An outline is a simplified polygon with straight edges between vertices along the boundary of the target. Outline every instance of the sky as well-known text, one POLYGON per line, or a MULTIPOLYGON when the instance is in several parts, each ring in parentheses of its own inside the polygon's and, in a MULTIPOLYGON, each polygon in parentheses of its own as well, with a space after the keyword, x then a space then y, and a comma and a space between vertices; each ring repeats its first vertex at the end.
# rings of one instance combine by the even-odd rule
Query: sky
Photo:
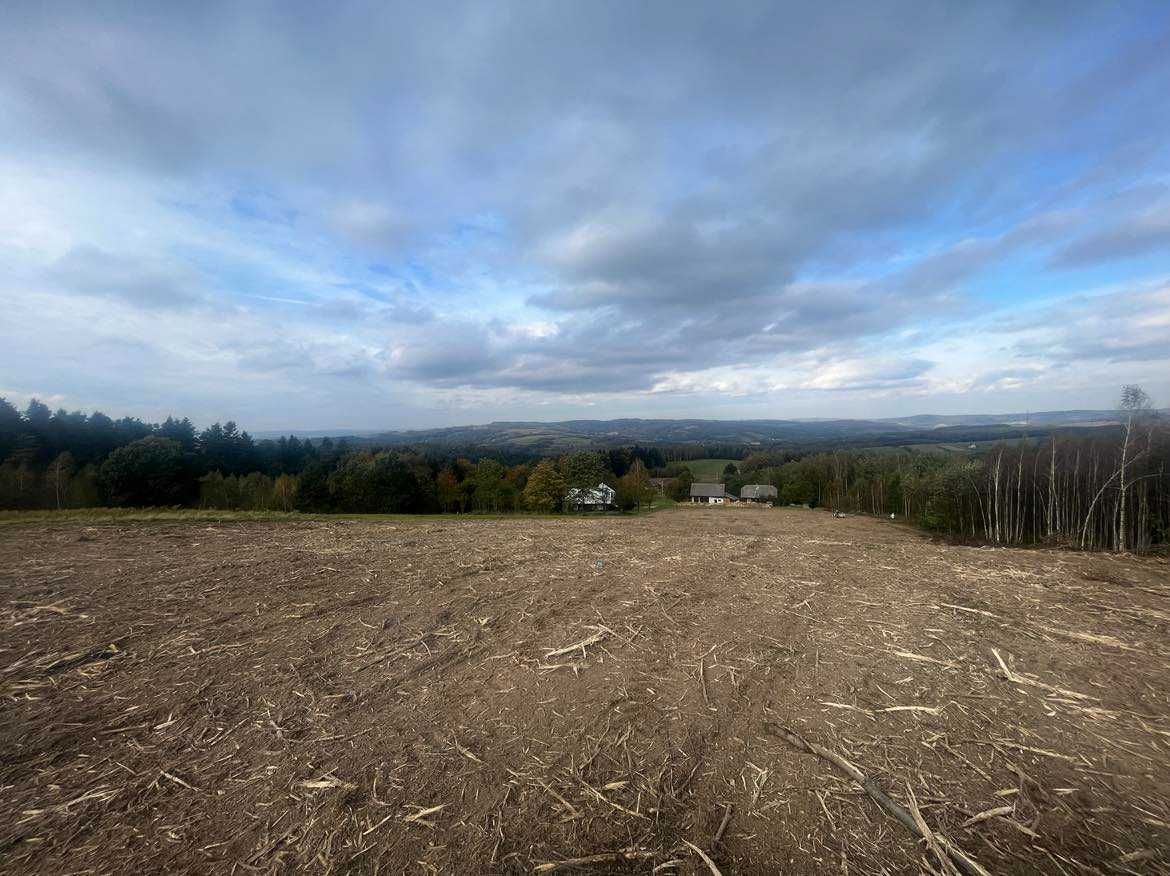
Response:
POLYGON ((1170 405, 1170 4, 1158 3, 691 3, 687 2, 49 3, 9 0, 0 27, 0 397, 156 420, 173 413, 203 424, 231 418, 254 430, 411 428, 506 419, 868 417, 1112 407, 1123 383, 1141 383, 1160 406, 1170 405))

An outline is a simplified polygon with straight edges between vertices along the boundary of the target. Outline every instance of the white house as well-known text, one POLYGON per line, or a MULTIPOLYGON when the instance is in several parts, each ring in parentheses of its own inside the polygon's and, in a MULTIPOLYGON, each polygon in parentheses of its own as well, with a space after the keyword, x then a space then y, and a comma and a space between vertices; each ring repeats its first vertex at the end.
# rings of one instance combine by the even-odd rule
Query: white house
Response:
POLYGON ((616 498, 616 491, 604 483, 600 483, 595 487, 569 489, 564 500, 566 507, 578 510, 603 510, 614 507, 616 498))

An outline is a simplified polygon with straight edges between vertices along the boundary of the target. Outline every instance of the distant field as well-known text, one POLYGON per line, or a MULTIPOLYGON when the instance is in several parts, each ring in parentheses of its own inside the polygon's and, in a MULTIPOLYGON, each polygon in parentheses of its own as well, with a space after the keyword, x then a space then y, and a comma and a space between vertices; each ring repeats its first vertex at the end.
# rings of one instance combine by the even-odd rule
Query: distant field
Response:
POLYGON ((1016 437, 982 441, 960 442, 912 443, 892 445, 882 445, 860 448, 868 452, 885 453, 895 453, 907 451, 922 453, 933 453, 949 455, 959 455, 978 456, 997 446, 1014 446, 1021 443, 1047 439, 1016 437))
POLYGON ((697 481, 706 482, 719 482, 722 477, 723 470, 728 463, 738 464, 740 460, 708 458, 689 461, 684 463, 691 471, 697 481))
POLYGON ((649 511, 655 511, 675 507, 677 503, 672 499, 662 493, 656 491, 650 505, 649 511))

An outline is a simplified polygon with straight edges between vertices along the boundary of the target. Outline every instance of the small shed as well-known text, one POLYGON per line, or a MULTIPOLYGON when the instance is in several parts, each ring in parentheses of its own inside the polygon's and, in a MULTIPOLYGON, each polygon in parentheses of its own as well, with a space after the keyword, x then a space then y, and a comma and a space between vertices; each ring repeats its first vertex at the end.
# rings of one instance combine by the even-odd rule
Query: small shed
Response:
POLYGON ((690 495, 691 503, 723 504, 727 495, 724 483, 696 483, 691 484, 690 495))
POLYGON ((758 502, 771 502, 776 500, 778 496, 778 492, 775 486, 768 484, 750 484, 742 487, 740 493, 740 499, 745 501, 758 502))

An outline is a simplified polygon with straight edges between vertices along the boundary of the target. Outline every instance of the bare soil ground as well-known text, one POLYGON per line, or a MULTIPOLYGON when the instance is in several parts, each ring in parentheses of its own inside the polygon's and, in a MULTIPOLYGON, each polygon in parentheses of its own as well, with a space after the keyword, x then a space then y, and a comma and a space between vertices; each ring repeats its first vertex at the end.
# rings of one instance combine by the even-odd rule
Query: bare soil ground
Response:
POLYGON ((805 510, 681 509, 638 518, 197 523, 10 526, 0 533, 0 868, 8 872, 357 872, 904 873, 954 871, 827 759, 794 748, 786 732, 842 756, 944 838, 993 873, 1169 872, 1170 864, 1170 569, 1165 560, 948 546, 888 522, 805 510))

